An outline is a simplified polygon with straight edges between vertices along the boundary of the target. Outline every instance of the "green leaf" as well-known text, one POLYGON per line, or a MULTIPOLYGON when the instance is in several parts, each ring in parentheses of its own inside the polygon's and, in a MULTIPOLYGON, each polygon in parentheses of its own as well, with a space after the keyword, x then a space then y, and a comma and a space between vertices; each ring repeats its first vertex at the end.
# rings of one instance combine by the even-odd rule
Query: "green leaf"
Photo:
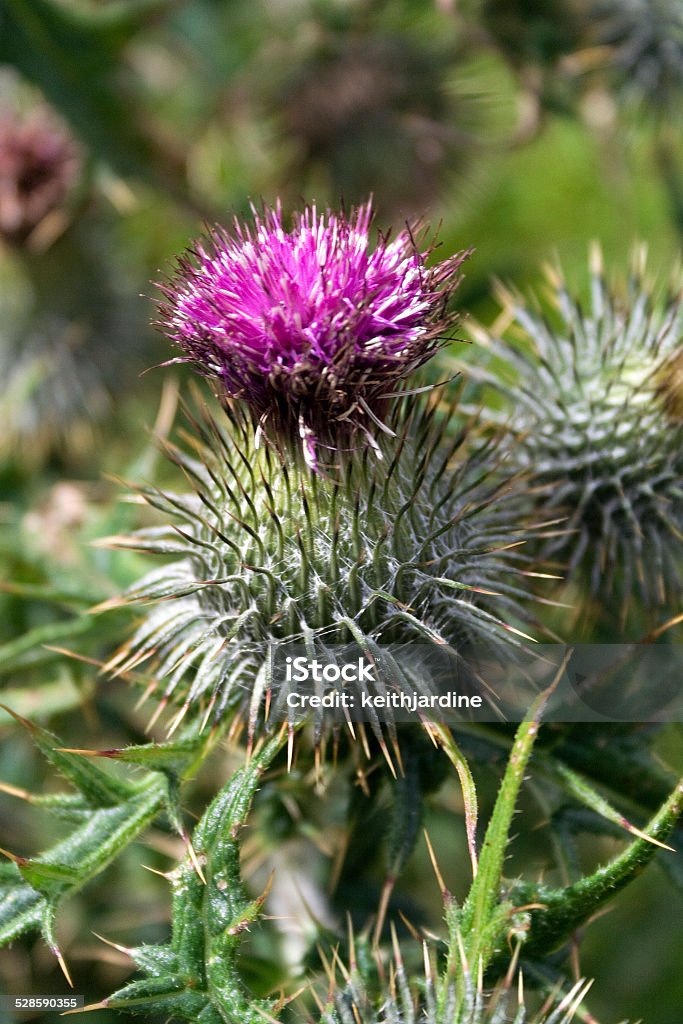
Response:
POLYGON ((153 770, 180 775, 189 772, 191 767, 207 746, 207 738, 194 735, 186 739, 167 743, 154 743, 102 750, 91 752, 99 756, 137 765, 153 770))
MULTIPOLYGON (((567 941, 576 929, 583 925, 609 900, 636 878, 657 854, 657 847, 670 837, 683 810, 683 779, 681 779, 666 801, 643 830, 643 838, 637 838, 620 854, 588 876, 562 889, 552 889, 546 886, 520 883, 513 887, 509 895, 515 905, 539 904, 539 908, 530 910, 530 924, 524 946, 525 955, 545 955, 567 941)), ((676 856, 672 851, 666 851, 663 856, 676 856)))
MULTIPOLYGON (((463 970, 457 971, 463 957, 470 971, 484 970, 504 940, 509 905, 501 904, 500 895, 504 864, 511 824, 518 796, 538 733, 543 711, 555 683, 536 699, 526 719, 518 728, 491 818, 486 831, 476 874, 461 912, 452 903, 447 906, 447 921, 449 928, 448 960, 445 978, 458 974, 457 993, 458 1007, 462 1005, 467 996, 467 979, 463 970)), ((439 995, 441 1011, 449 989, 444 984, 439 995)))
POLYGON ((650 751, 650 737, 643 727, 617 725, 607 726, 582 723, 565 731, 561 741, 553 747, 552 755, 587 778, 592 779, 612 794, 614 803, 632 808, 634 812, 645 815, 650 814, 666 800, 674 780, 650 751))
POLYGON ((25 931, 38 927, 53 951, 57 949, 52 933, 54 915, 58 905, 106 867, 157 815, 163 807, 166 794, 165 779, 153 776, 147 779, 146 787, 130 798, 113 807, 105 807, 92 811, 86 820, 63 840, 36 858, 18 858, 13 856, 14 884, 10 875, 2 893, 4 897, 0 923, 0 942, 6 942, 25 931))
POLYGON ((536 762, 544 774, 551 778, 564 788, 575 799, 589 809, 620 828, 625 830, 631 834, 647 840, 657 845, 659 841, 648 836, 632 823, 583 777, 561 762, 556 760, 548 755, 537 758, 536 762))
POLYGON ((40 927, 43 900, 40 894, 27 884, 23 883, 16 863, 1 863, 0 868, 0 945, 7 944, 25 932, 40 927))
POLYGON ((27 729, 36 745, 50 763, 66 778, 70 781, 92 807, 110 807, 138 792, 138 787, 112 777, 85 758, 61 748, 60 742, 54 734, 34 723, 18 715, 8 707, 0 705, 4 710, 27 729))
POLYGON ((55 954, 62 960, 54 934, 55 914, 61 903, 99 873, 165 809, 174 826, 184 836, 179 803, 179 792, 182 775, 192 772, 211 746, 212 738, 179 741, 174 744, 152 744, 130 749, 129 761, 155 768, 134 783, 113 778, 81 753, 59 747, 58 739, 50 732, 10 712, 29 731, 36 744, 46 757, 77 789, 77 793, 35 797, 9 786, 7 791, 52 811, 74 826, 67 836, 40 855, 28 858, 3 851, 12 863, 0 866, 0 943, 9 941, 26 931, 37 928, 55 954))
POLYGON ((468 847, 474 875, 476 877, 478 866, 476 846, 476 832, 478 817, 478 802, 475 784, 468 762, 462 753, 449 729, 443 723, 437 722, 425 723, 425 729, 438 742, 457 771, 463 796, 468 847))
POLYGON ((240 874, 238 833, 245 822, 255 793, 263 773, 287 741, 284 733, 275 737, 253 754, 248 763, 234 774, 206 811, 193 835, 194 856, 188 856, 174 873, 173 890, 173 930, 170 944, 160 947, 142 947, 130 953, 147 977, 129 984, 112 995, 103 1005, 121 1009, 170 1014, 185 1020, 221 1024, 263 1024, 263 1014, 272 1012, 272 1002, 254 998, 243 984, 237 964, 237 955, 242 935, 259 916, 263 899, 251 900, 245 891, 240 874), (199 877, 198 864, 204 877, 199 877))
POLYGON ((160 773, 166 778, 166 813, 173 827, 183 839, 187 839, 180 802, 180 789, 182 778, 193 774, 194 770, 204 759, 211 748, 215 739, 215 734, 209 733, 200 736, 195 733, 187 738, 167 743, 154 743, 96 751, 64 751, 64 753, 103 757, 137 765, 160 773))

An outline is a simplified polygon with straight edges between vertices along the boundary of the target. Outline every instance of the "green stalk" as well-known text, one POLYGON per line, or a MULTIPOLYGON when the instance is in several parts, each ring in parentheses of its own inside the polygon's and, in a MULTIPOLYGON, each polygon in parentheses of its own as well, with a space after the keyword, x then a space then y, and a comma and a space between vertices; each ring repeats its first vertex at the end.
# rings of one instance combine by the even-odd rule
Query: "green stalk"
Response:
POLYGON ((518 728, 505 773, 486 832, 478 864, 478 870, 463 908, 458 913, 453 906, 446 909, 449 930, 447 968, 439 999, 439 1010, 444 1011, 450 981, 457 973, 456 990, 456 1008, 459 1013, 466 1002, 468 983, 472 976, 484 971, 498 949, 507 917, 508 907, 498 902, 511 824, 518 796, 539 729, 540 720, 547 702, 556 684, 556 680, 534 702, 527 717, 518 728))

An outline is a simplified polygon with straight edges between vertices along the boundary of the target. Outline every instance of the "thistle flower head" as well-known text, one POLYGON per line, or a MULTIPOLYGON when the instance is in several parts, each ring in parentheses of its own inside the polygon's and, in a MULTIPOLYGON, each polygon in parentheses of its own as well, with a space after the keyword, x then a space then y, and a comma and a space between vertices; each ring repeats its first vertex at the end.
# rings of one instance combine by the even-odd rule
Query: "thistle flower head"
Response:
POLYGON ((80 162, 74 142, 46 111, 38 108, 27 116, 21 117, 10 111, 0 111, 0 235, 12 242, 23 242, 47 215, 62 204, 76 179, 80 162))
POLYGON ((683 281, 678 276, 668 292, 658 292, 646 278, 643 251, 635 252, 634 267, 627 289, 616 287, 605 278, 599 252, 594 250, 590 271, 590 301, 585 307, 572 292, 560 270, 549 270, 550 304, 545 308, 508 291, 501 293, 511 331, 504 337, 485 341, 501 358, 501 378, 493 385, 507 394, 512 435, 511 461, 531 471, 543 486, 532 492, 543 518, 567 517, 554 539, 545 543, 545 556, 559 559, 569 572, 579 574, 605 602, 621 596, 625 608, 638 593, 646 608, 680 601, 683 524, 683 423, 676 413, 679 406, 675 368, 680 365, 683 328, 683 281))
POLYGON ((459 269, 468 252, 461 252, 432 268, 426 265, 427 252, 419 252, 409 229, 392 239, 380 235, 373 249, 370 240, 371 207, 369 202, 350 214, 319 213, 314 206, 295 216, 291 231, 285 230, 279 205, 254 214, 253 227, 235 221, 232 235, 219 227, 180 260, 176 276, 162 287, 166 299, 160 306, 160 325, 202 374, 217 381, 223 398, 244 400, 264 431, 281 439, 298 440, 308 465, 316 467, 320 448, 358 445, 353 435, 362 434, 374 446, 372 432, 401 381, 431 356, 455 318, 446 306, 460 279, 459 269))

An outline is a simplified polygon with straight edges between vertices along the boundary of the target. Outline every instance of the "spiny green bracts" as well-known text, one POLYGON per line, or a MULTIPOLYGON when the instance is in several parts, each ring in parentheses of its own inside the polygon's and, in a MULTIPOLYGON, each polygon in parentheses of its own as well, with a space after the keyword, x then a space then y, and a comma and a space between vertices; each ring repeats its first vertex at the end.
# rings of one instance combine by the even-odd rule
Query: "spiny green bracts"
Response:
POLYGON ((442 981, 431 974, 421 981, 422 994, 419 998, 409 984, 403 965, 399 962, 392 970, 392 984, 389 992, 383 993, 379 999, 372 1000, 358 975, 350 975, 345 987, 335 992, 321 1013, 321 1024, 423 1024, 568 1024, 575 1019, 590 986, 590 982, 578 981, 567 994, 550 997, 536 1013, 526 1006, 521 979, 516 993, 511 992, 509 984, 501 984, 488 994, 471 982, 468 997, 462 1008, 456 1009, 454 985, 449 986, 445 1010, 438 1009, 436 990, 442 981))
POLYGON ((192 422, 196 458, 176 448, 168 449, 191 483, 192 491, 184 496, 143 489, 145 499, 173 521, 128 537, 109 538, 107 543, 162 554, 176 554, 178 559, 147 575, 120 600, 154 604, 129 643, 107 667, 121 674, 153 659, 155 679, 165 683, 163 702, 173 699, 209 721, 224 718, 231 710, 249 707, 252 729, 263 697, 269 686, 270 644, 286 641, 301 643, 320 656, 333 645, 355 643, 370 657, 379 643, 447 644, 459 651, 467 641, 514 640, 515 627, 502 618, 518 617, 517 598, 524 593, 519 544, 525 537, 486 450, 467 460, 461 452, 466 431, 453 434, 452 412, 443 417, 434 404, 415 399, 395 407, 390 424, 398 437, 378 440, 381 458, 364 448, 341 462, 336 480, 315 475, 301 454, 284 456, 269 444, 256 450, 252 422, 236 407, 227 432, 207 414, 192 422))
POLYGON ((671 392, 672 360, 680 358, 683 329, 682 278, 678 273, 666 294, 658 294, 646 277, 644 251, 636 250, 632 273, 625 293, 612 286, 604 275, 600 253, 594 249, 590 260, 590 301, 586 309, 572 293, 560 269, 547 270, 550 298, 548 311, 510 291, 501 289, 504 317, 512 326, 503 339, 481 332, 477 338, 502 361, 498 378, 489 377, 474 368, 473 376, 485 379, 505 396, 512 462, 517 468, 530 471, 539 486, 532 491, 536 514, 546 520, 566 516, 553 539, 544 542, 542 553, 587 582, 592 592, 607 602, 619 595, 624 605, 638 592, 646 608, 680 603, 683 546, 683 420, 676 413, 676 396, 671 392))

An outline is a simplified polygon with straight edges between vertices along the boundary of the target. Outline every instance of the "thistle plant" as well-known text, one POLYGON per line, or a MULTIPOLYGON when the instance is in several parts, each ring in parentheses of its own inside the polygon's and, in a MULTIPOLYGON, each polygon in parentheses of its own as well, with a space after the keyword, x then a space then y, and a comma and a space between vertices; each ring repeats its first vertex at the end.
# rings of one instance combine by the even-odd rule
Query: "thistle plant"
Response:
POLYGON ((112 394, 122 395, 131 371, 122 371, 118 360, 127 353, 130 365, 135 364, 128 337, 136 320, 114 279, 114 273, 105 244, 98 237, 96 249, 87 233, 93 227, 78 221, 44 252, 31 252, 24 246, 0 252, 0 270, 4 276, 0 296, 0 370, 4 384, 0 407, 4 427, 0 443, 0 461, 25 471, 28 466, 44 465, 51 455, 70 465, 82 464, 93 453, 96 435, 106 413, 112 411, 112 394))
POLYGON ((293 144, 290 172, 305 180, 325 173, 330 194, 357 197, 376 189, 384 212, 425 209, 424 198, 444 191, 448 180, 466 181, 483 139, 481 116, 490 121, 483 104, 462 88, 456 80, 454 65, 460 69, 466 46, 450 38, 452 29, 448 26, 444 38, 426 43, 413 31, 396 32, 395 28, 382 27, 382 14, 375 10, 370 16, 376 23, 364 38, 334 14, 320 7, 316 12, 316 31, 309 40, 289 39, 281 51, 282 71, 268 84, 265 99, 293 144), (293 46, 305 50, 298 64, 291 59, 293 46))
POLYGON ((94 210, 91 169, 79 144, 46 101, 5 73, 0 80, 0 375, 3 381, 0 410, 4 427, 0 441, 0 464, 24 471, 27 465, 44 463, 51 455, 75 463, 93 452, 96 425, 111 408, 111 392, 120 394, 129 374, 121 369, 122 359, 132 356, 129 339, 134 320, 115 275, 109 240, 102 237, 104 223, 94 210))
POLYGON ((597 55, 597 71, 610 88, 618 104, 639 114, 652 132, 652 154, 669 206, 672 220, 680 235, 683 230, 683 196, 677 131, 680 119, 680 104, 683 93, 683 10, 675 0, 594 0, 588 5, 589 23, 586 33, 586 50, 590 65, 591 53, 597 55))
POLYGON ((608 603, 618 598, 625 613, 627 604, 638 598, 646 609, 669 606, 675 613, 681 590, 683 514, 683 424, 677 412, 676 360, 680 359, 683 316, 680 275, 675 274, 669 287, 658 292, 646 275, 643 252, 635 252, 632 273, 625 290, 608 283, 598 250, 592 251, 588 305, 581 303, 559 269, 547 270, 548 299, 543 305, 504 288, 499 291, 504 310, 500 321, 509 325, 502 337, 479 331, 479 341, 500 360, 497 377, 475 370, 479 378, 488 378, 506 401, 501 417, 508 418, 511 459, 516 466, 532 473, 536 487, 529 491, 536 513, 547 519, 562 519, 552 538, 542 543, 542 556, 560 566, 560 570, 587 582, 590 591, 608 603))
MULTIPOLYGON (((251 994, 241 971, 240 948, 249 930, 258 926, 267 894, 248 894, 241 873, 242 830, 263 775, 277 766, 287 739, 285 731, 255 745, 248 762, 236 770, 204 812, 189 839, 180 802, 181 786, 203 760, 211 746, 195 739, 98 751, 63 749, 55 737, 31 723, 24 722, 42 752, 75 789, 41 798, 13 791, 67 822, 69 834, 46 852, 29 858, 5 852, 10 861, 0 872, 0 941, 6 942, 38 927, 68 972, 56 935, 55 918, 64 901, 107 867, 127 844, 164 813, 188 844, 188 854, 168 876, 173 892, 173 928, 168 942, 119 950, 127 953, 138 969, 138 977, 88 1009, 109 1008, 145 1016, 163 1014, 170 1020, 227 1023, 281 1018, 289 1000, 251 994), (92 762, 93 754, 137 770, 136 776, 113 776, 92 762)), ((330 993, 320 1005, 320 1022, 374 1021, 405 1024, 423 1019, 435 1024, 502 1024, 510 1005, 508 988, 522 956, 545 958, 641 872, 671 835, 683 805, 683 779, 622 852, 564 889, 506 879, 504 869, 516 803, 538 736, 547 693, 541 696, 517 731, 493 811, 472 860, 474 878, 464 901, 457 903, 433 862, 444 905, 444 937, 424 944, 422 970, 410 966, 394 935, 392 954, 366 948, 349 935, 347 968, 329 971, 330 993), (485 982, 489 971, 501 962, 507 982, 495 989, 485 982)), ((535 1017, 520 999, 513 1019, 521 1024, 568 1024, 581 1005, 588 987, 581 984, 556 997, 535 1017)), ((434 725, 432 735, 450 761, 462 758, 448 729, 434 725)), ((576 790, 579 799, 615 819, 613 809, 586 785, 576 790)), ((468 817, 476 832, 477 803, 470 793, 468 817)), ((627 819, 616 816, 622 827, 634 831, 627 819)))
MULTIPOLYGON (((473 641, 522 643, 520 598, 526 597, 524 542, 534 539, 535 508, 528 518, 498 459, 498 435, 487 443, 451 403, 434 401, 434 389, 409 386, 404 379, 431 355, 455 322, 449 306, 464 253, 432 266, 407 233, 369 248, 369 206, 349 217, 307 211, 285 232, 279 209, 255 216, 255 230, 237 226, 233 236, 217 231, 182 261, 176 279, 164 285, 163 326, 188 360, 217 385, 220 415, 195 401, 180 444, 165 443, 166 452, 189 483, 185 494, 148 486, 138 492, 165 520, 106 543, 165 556, 167 561, 96 612, 115 604, 145 609, 130 639, 104 666, 111 674, 144 674, 157 717, 170 701, 178 708, 169 731, 178 737, 99 750, 69 747, 34 723, 14 715, 73 791, 40 797, 11 786, 6 791, 62 818, 66 834, 45 851, 27 857, 8 849, 0 874, 0 942, 38 930, 70 977, 57 930, 60 908, 155 823, 178 835, 186 852, 169 873, 173 917, 168 940, 116 948, 130 958, 138 974, 90 1008, 207 1024, 248 1024, 291 1019, 290 1004, 301 995, 306 1016, 328 1024, 504 1024, 567 1024, 584 1013, 585 982, 560 987, 536 1012, 526 1006, 521 978, 541 975, 581 929, 665 847, 669 854, 683 805, 683 782, 662 777, 632 819, 571 762, 572 733, 538 744, 544 712, 557 680, 536 698, 516 732, 471 724, 455 731, 434 720, 393 732, 396 764, 388 758, 379 721, 362 755, 353 747, 355 782, 372 804, 384 755, 392 768, 388 869, 371 938, 338 928, 333 914, 317 928, 319 956, 310 966, 306 992, 252 991, 246 977, 243 943, 268 913, 268 892, 247 889, 243 829, 264 779, 275 790, 292 766, 293 720, 274 728, 268 718, 271 645, 295 641, 310 654, 334 657, 333 646, 352 642, 372 659, 381 648, 422 643, 466 657, 473 641), (383 926, 394 888, 419 837, 424 800, 452 769, 460 785, 471 880, 459 900, 448 888, 430 840, 426 839, 443 905, 443 922, 420 935, 420 964, 392 925, 390 949, 383 926), (588 826, 629 841, 593 871, 581 872, 558 852, 559 881, 506 875, 506 861, 521 788, 531 770, 543 812, 567 799, 587 813, 588 826), (235 741, 244 718, 250 737, 240 765, 188 826, 187 784, 219 742, 235 741), (476 753, 489 764, 505 761, 498 793, 484 825, 472 765, 476 753), (99 767, 94 758, 117 762, 117 774, 99 767)), ((561 386, 562 358, 571 358, 578 403, 602 400, 604 441, 623 440, 608 416, 636 410, 646 440, 650 412, 641 393, 660 395, 679 306, 658 321, 644 299, 625 321, 596 271, 591 321, 561 292, 565 321, 577 330, 562 342, 540 327, 538 380, 561 386), (597 367, 609 372, 611 356, 622 373, 596 394, 589 386, 597 367)), ((358 801, 329 801, 329 834, 349 849, 358 801)), ((517 427, 514 452, 519 470, 536 477, 547 471, 548 457, 534 459, 529 432, 517 427)), ((417 688, 421 680, 388 658, 381 685, 417 688)), ((302 783, 325 787, 321 766, 301 741, 302 783)), ((531 395, 518 380, 502 389, 532 409, 531 395)), ((653 406, 658 416, 675 416, 671 398, 653 406)), ((650 781, 651 764, 640 749, 639 774, 650 781)), ((667 448, 664 483, 679 464, 667 448)), ((543 479, 532 495, 559 483, 543 479)), ((347 767, 342 755, 326 776, 347 767)), ((521 323, 537 324, 523 309, 521 323)))

